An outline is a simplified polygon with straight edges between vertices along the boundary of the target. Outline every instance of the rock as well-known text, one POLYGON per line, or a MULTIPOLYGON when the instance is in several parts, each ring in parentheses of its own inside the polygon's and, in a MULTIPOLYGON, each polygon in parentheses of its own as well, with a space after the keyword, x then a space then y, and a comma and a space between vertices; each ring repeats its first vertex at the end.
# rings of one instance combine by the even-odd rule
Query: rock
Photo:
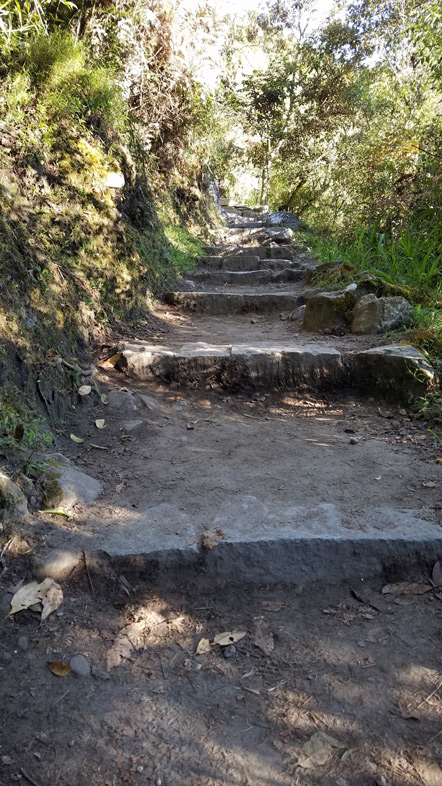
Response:
POLYGON ((295 215, 291 213, 282 211, 269 214, 266 218, 267 225, 271 227, 276 226, 288 226, 293 228, 298 229, 303 226, 303 222, 295 215))
POLYGON ((319 294, 322 294, 324 291, 322 287, 313 287, 311 288, 306 288, 301 294, 299 300, 300 304, 305 304, 314 297, 319 294))
POLYGON ((71 508, 77 504, 90 504, 103 492, 101 483, 72 465, 53 461, 45 462, 45 497, 44 502, 47 507, 61 507, 65 509, 71 508))
POLYGON ((379 776, 376 780, 376 786, 387 786, 387 782, 384 776, 379 776))
POLYGON ((136 397, 128 391, 114 391, 109 392, 107 395, 108 399, 108 406, 112 409, 121 411, 127 413, 137 411, 136 397))
POLYGON ((144 407, 151 411, 161 411, 162 407, 161 403, 157 401, 154 397, 144 394, 139 394, 138 398, 139 398, 144 407))
POLYGON ((91 670, 92 674, 92 675, 95 679, 105 681, 109 681, 111 678, 109 674, 105 669, 98 665, 94 665, 91 670))
POLYGON ((24 520, 28 515, 28 506, 26 497, 22 490, 10 479, 6 473, 0 470, 0 521, 9 522, 24 520))
POLYGON ((350 437, 349 443, 352 445, 356 445, 358 444, 358 440, 356 438, 352 437, 351 439, 350 437))
POLYGON ((136 430, 142 426, 143 426, 144 421, 140 420, 136 420, 126 421, 122 423, 122 430, 129 433, 136 430))
POLYGON ((83 678, 91 676, 91 667, 88 661, 84 656, 80 654, 75 656, 70 659, 69 665, 72 672, 78 676, 83 678))
POLYGON ((405 298, 399 296, 393 297, 382 297, 378 298, 375 294, 367 294, 356 303, 353 313, 353 321, 351 327, 352 332, 356 334, 364 334, 381 333, 387 330, 391 330, 403 326, 408 326, 412 323, 413 307, 405 298))
POLYGON ((278 243, 285 243, 293 238, 294 234, 292 230, 288 228, 279 229, 275 228, 270 228, 266 229, 263 229, 263 233, 272 241, 278 243))
POLYGON ((83 560, 83 555, 82 551, 71 551, 60 549, 52 549, 45 554, 41 554, 33 559, 34 570, 38 578, 42 579, 47 578, 51 578, 55 580, 62 580, 68 578, 73 571, 78 567, 83 560))
POLYGON ((20 635, 17 641, 17 647, 23 651, 25 651, 28 649, 29 645, 29 640, 27 636, 25 635, 20 635))
POLYGON ((357 353, 352 356, 354 383, 366 393, 372 390, 394 393, 396 399, 408 399, 409 394, 417 395, 423 394, 435 378, 434 370, 423 353, 414 347, 409 345, 402 346, 392 345, 388 346, 377 347, 357 353))
POLYGON ((337 291, 339 292, 323 292, 314 296, 308 300, 305 311, 302 326, 304 330, 314 332, 329 329, 333 332, 341 332, 347 329, 348 325, 351 320, 351 315, 356 302, 356 296, 354 292, 337 291))

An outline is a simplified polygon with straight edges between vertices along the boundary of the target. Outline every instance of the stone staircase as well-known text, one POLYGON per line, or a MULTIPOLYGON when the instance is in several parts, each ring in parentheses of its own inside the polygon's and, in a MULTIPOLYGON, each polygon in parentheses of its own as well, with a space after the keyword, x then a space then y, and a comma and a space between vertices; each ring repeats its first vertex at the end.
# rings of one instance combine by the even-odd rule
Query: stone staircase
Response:
POLYGON ((228 389, 249 388, 267 390, 309 390, 319 393, 336 390, 353 390, 365 393, 379 392, 384 395, 394 392, 398 399, 406 399, 411 392, 421 394, 433 372, 421 352, 410 346, 377 347, 375 336, 370 347, 357 339, 342 348, 337 337, 307 333, 302 330, 303 305, 308 297, 307 275, 315 266, 315 262, 307 257, 307 249, 296 249, 290 242, 292 230, 265 227, 264 223, 250 220, 244 224, 222 229, 216 244, 208 249, 196 271, 185 276, 177 289, 166 294, 166 303, 186 315, 192 326, 193 341, 186 341, 189 330, 178 331, 174 344, 126 344, 116 367, 132 378, 182 386, 221 387, 228 389), (272 340, 260 334, 260 319, 270 320, 273 324, 272 340), (225 337, 227 324, 234 339, 225 337))

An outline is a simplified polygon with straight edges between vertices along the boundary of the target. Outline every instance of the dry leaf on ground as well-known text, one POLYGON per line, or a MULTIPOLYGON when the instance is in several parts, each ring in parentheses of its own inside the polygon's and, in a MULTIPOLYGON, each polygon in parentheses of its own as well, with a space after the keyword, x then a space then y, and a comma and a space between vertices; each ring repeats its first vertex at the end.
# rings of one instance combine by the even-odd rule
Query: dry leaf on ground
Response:
POLYGON ((63 600, 63 593, 60 586, 52 579, 48 578, 41 583, 31 582, 21 587, 14 595, 11 601, 10 616, 20 611, 30 608, 40 611, 43 609, 42 616, 42 621, 58 608, 63 600))
POLYGON ((387 594, 403 596, 412 595, 422 595, 432 590, 432 586, 428 584, 419 583, 401 582, 403 583, 389 584, 382 589, 382 594, 387 594))
POLYGON ((144 634, 147 624, 145 620, 132 623, 126 626, 121 630, 112 646, 108 651, 106 658, 106 667, 108 671, 119 665, 123 659, 131 659, 134 652, 142 648, 144 641, 144 634))
POLYGON ((253 635, 254 644, 267 655, 270 655, 274 648, 274 636, 269 626, 262 620, 258 620, 254 622, 252 631, 253 635))
POLYGON ((276 612, 280 611, 283 605, 282 602, 276 601, 262 601, 261 605, 263 609, 263 610, 271 612, 276 612))
POLYGON ((213 549, 220 543, 224 536, 223 531, 219 529, 217 530, 209 530, 205 532, 202 536, 201 544, 203 549, 209 550, 213 549))
POLYGON ((74 442, 78 444, 80 444, 84 442, 84 439, 78 437, 72 433, 70 435, 70 439, 74 442))
POLYGON ((392 610, 383 600, 373 593, 365 592, 358 589, 352 588, 352 593, 359 601, 365 604, 370 606, 379 612, 389 614, 393 613, 392 610))
POLYGON ((311 769, 315 767, 324 765, 332 755, 334 749, 342 746, 337 740, 323 732, 316 732, 303 746, 297 764, 304 769, 311 769))
POLYGON ((54 581, 51 586, 47 589, 46 593, 42 600, 43 610, 41 616, 41 621, 43 621, 52 613, 58 609, 63 601, 63 592, 60 586, 54 581))
POLYGON ((70 673, 71 670, 69 666, 61 661, 56 660, 47 663, 48 667, 53 674, 57 676, 61 677, 65 676, 70 673))
POLYGON ((120 352, 119 352, 108 358, 99 364, 99 367, 103 369, 107 370, 115 368, 116 364, 120 358, 122 353, 120 352))
POLYGON ((435 481, 428 481, 422 483, 423 487, 428 488, 436 488, 437 486, 437 482, 435 481))
POLYGON ((103 419, 96 419, 95 422, 96 427, 101 430, 105 428, 105 420, 103 419))
POLYGON ((100 397, 101 401, 101 402, 103 405, 107 405, 109 402, 107 395, 103 393, 100 397))
POLYGON ((85 396, 90 394, 92 390, 92 387, 89 385, 82 385, 78 390, 78 394, 81 396, 85 396))
POLYGON ((214 637, 213 644, 222 647, 229 646, 236 643, 246 636, 246 631, 233 631, 229 632, 223 632, 218 634, 214 637))
POLYGON ((196 649, 195 654, 201 655, 202 654, 207 654, 211 652, 212 648, 209 639, 204 638, 199 641, 196 649))
POLYGON ((442 586, 442 561, 437 561, 434 566, 433 568, 432 575, 432 580, 434 585, 437 586, 442 586))

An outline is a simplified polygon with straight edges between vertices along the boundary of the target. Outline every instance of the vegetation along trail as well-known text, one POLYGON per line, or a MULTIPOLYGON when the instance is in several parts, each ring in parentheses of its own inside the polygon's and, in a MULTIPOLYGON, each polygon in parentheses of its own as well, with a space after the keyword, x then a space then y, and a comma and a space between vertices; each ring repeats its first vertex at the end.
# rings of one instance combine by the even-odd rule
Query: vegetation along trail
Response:
POLYGON ((148 0, 141 4, 7 4, 0 11, 0 332, 0 612, 0 785, 77 786, 140 784, 162 786, 439 786, 442 782, 441 617, 442 613, 440 340, 441 204, 440 174, 442 17, 438 3, 367 1, 337 7, 287 1, 233 10, 222 3, 148 0))

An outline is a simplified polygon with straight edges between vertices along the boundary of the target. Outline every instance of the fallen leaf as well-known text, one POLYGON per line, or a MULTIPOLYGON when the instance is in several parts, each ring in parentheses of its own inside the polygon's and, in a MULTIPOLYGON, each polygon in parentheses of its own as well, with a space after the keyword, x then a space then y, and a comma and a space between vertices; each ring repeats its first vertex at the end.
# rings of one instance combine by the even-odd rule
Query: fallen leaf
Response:
POLYGON ((42 609, 41 603, 52 586, 60 587, 52 578, 46 578, 43 582, 39 583, 35 582, 31 582, 21 587, 14 595, 11 601, 11 607, 9 612, 9 616, 26 609, 31 608, 38 604, 40 607, 38 610, 42 609))
POLYGON ((209 530, 205 532, 202 536, 201 543, 203 549, 209 550, 213 549, 220 543, 224 536, 223 530, 217 529, 219 530, 209 530))
POLYGON ((435 463, 440 464, 442 464, 442 458, 436 458, 435 461, 435 463))
POLYGON ((92 390, 92 387, 89 385, 82 385, 77 391, 80 396, 86 396, 90 394, 92 390))
POLYGON ((373 593, 364 592, 357 589, 352 589, 352 594, 360 601, 365 604, 370 606, 380 612, 384 613, 389 614, 393 613, 392 610, 383 600, 373 593))
POLYGON ((222 647, 229 646, 236 643, 242 639, 246 636, 246 631, 233 631, 231 632, 223 632, 218 634, 214 637, 213 644, 222 647))
POLYGON ((404 699, 400 699, 398 703, 398 707, 402 718, 405 719, 420 720, 421 716, 416 705, 404 699))
POLYGON ((209 639, 204 638, 199 641, 196 649, 195 654, 199 655, 203 654, 207 654, 211 652, 212 648, 209 639))
POLYGON ((23 439, 24 435, 24 427, 22 423, 18 423, 15 429, 14 434, 14 439, 18 442, 19 442, 23 439))
POLYGON ((437 482, 435 481, 427 481, 422 483, 423 487, 428 488, 436 488, 437 486, 437 482))
POLYGON ((437 586, 442 586, 442 561, 437 561, 434 566, 433 568, 432 575, 432 580, 434 585, 437 586))
POLYGON ((262 601, 261 605, 264 610, 271 612, 277 612, 281 610, 283 604, 281 602, 275 601, 262 601))
POLYGON ((255 645, 267 655, 270 655, 274 648, 274 636, 269 626, 262 620, 256 620, 253 625, 253 640, 255 645))
POLYGON ((42 600, 43 610, 41 616, 41 621, 43 621, 52 613, 58 609, 63 601, 63 592, 59 584, 54 581, 48 588, 45 595, 42 600))
POLYGON ((102 405, 108 405, 109 401, 107 395, 103 393, 100 397, 102 405))
POLYGON ((63 509, 61 508, 57 508, 59 509, 47 509, 42 512, 48 514, 53 515, 57 515, 65 517, 69 519, 71 518, 71 515, 63 509))
POLYGON ((340 743, 337 740, 323 732, 317 732, 303 745, 302 750, 298 759, 297 765, 305 769, 311 769, 315 767, 324 765, 332 755, 333 749, 341 747, 340 743))
POLYGON ((1 760, 3 765, 8 766, 13 764, 13 759, 9 756, 5 755, 4 757, 3 755, 1 760))
POLYGON ((105 420, 103 419, 96 419, 95 422, 96 427, 101 430, 105 428, 105 420))
POLYGON ((108 358, 99 364, 99 367, 106 370, 107 369, 111 369, 115 368, 116 365, 121 356, 122 352, 119 352, 108 358))
POLYGON ((412 595, 422 595, 432 590, 432 586, 428 584, 403 582, 399 583, 386 585, 382 590, 382 594, 386 594, 403 596, 412 595))
POLYGON ((61 661, 56 660, 47 663, 48 667, 53 674, 57 676, 62 677, 66 676, 71 670, 69 666, 61 661))
POLYGON ((70 435, 70 439, 74 442, 78 444, 80 444, 84 442, 84 438, 80 438, 75 435, 71 433, 70 435))

